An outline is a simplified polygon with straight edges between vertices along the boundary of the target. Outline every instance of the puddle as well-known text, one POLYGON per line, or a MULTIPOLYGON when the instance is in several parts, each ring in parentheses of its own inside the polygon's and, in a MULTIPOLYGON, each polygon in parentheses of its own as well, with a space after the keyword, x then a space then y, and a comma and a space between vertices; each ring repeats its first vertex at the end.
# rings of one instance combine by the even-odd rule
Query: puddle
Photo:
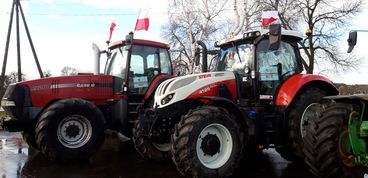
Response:
POLYGON ((1 163, 0 172, 1 178, 15 178, 20 177, 21 173, 21 170, 25 163, 28 157, 28 147, 24 142, 20 134, 21 133, 11 133, 3 131, 0 131, 0 159, 1 163))

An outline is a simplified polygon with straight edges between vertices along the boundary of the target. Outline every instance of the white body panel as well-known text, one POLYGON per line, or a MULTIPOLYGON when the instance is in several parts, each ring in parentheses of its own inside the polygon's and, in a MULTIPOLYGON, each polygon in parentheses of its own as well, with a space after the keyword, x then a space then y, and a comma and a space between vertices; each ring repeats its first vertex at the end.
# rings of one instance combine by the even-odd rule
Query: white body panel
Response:
POLYGON ((229 71, 225 71, 221 72, 212 72, 197 74, 188 75, 175 78, 167 80, 160 84, 157 89, 155 95, 154 107, 161 108, 166 107, 172 104, 185 99, 189 96, 194 92, 201 88, 214 83, 229 80, 235 79, 234 73, 229 71), (168 102, 163 104, 162 102, 165 97, 169 97, 170 94, 173 97, 168 102))

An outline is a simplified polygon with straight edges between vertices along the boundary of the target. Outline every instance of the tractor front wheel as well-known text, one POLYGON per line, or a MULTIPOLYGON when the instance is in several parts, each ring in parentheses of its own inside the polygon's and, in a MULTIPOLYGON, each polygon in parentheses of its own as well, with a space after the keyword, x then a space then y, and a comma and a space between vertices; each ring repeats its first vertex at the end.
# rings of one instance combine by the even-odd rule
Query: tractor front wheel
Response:
POLYGON ((64 162, 69 161, 75 161, 86 160, 91 157, 94 153, 98 151, 104 140, 105 122, 102 112, 93 104, 87 101, 80 99, 71 98, 58 101, 50 105, 41 115, 36 125, 36 140, 42 153, 50 160, 56 160, 64 162))
POLYGON ((180 122, 175 126, 175 130, 172 136, 172 150, 173 160, 176 165, 178 170, 183 174, 192 177, 230 177, 238 166, 242 157, 244 132, 240 129, 240 125, 232 115, 222 108, 210 106, 202 106, 190 112, 182 118, 180 122))
POLYGON ((363 168, 355 165, 355 161, 350 144, 348 132, 348 120, 350 115, 355 112, 351 104, 338 103, 334 103, 326 103, 321 106, 321 109, 316 111, 315 117, 310 118, 308 126, 306 129, 306 135, 304 138, 304 143, 305 163, 309 166, 312 173, 318 177, 329 178, 337 177, 346 178, 362 178, 365 172, 363 168))

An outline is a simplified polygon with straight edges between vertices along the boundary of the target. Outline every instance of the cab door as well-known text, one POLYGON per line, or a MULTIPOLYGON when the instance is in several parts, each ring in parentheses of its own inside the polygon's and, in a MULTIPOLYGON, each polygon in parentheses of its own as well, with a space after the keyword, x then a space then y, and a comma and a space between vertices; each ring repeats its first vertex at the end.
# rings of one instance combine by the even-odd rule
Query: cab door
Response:
POLYGON ((298 44, 286 41, 282 41, 278 50, 269 50, 269 43, 268 39, 264 39, 258 43, 256 50, 257 59, 257 63, 258 99, 262 101, 268 102, 272 102, 277 91, 281 84, 291 76, 296 73, 300 73, 302 68, 301 63, 297 60, 299 55, 297 45, 298 44))

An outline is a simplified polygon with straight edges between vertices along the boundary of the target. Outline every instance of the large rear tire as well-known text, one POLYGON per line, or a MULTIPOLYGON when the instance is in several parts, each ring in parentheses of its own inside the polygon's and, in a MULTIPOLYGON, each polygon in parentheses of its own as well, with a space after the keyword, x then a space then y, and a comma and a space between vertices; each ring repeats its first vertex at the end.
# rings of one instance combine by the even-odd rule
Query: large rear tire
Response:
POLYGON ((309 122, 304 139, 304 143, 305 163, 309 166, 312 173, 318 177, 329 178, 341 177, 342 178, 362 178, 365 172, 363 168, 355 165, 353 152, 350 152, 350 142, 348 136, 348 119, 350 114, 354 112, 351 104, 337 103, 329 103, 321 106, 321 109, 317 111, 315 117, 309 119, 309 122))
POLYGON ((239 163, 243 155, 243 145, 244 133, 241 129, 240 123, 236 121, 235 117, 222 108, 211 106, 202 106, 190 112, 182 118, 180 122, 175 126, 175 130, 172 136, 172 150, 173 160, 176 165, 178 170, 184 175, 192 177, 230 177, 239 165, 239 163))
POLYGON ((145 159, 147 160, 158 161, 165 161, 169 160, 171 156, 171 151, 170 153, 171 147, 171 143, 166 143, 158 144, 160 143, 155 143, 150 139, 149 139, 147 135, 143 134, 143 129, 141 126, 139 121, 136 121, 133 130, 133 142, 137 152, 145 159))
POLYGON ((318 88, 312 87, 300 92, 297 97, 291 106, 287 113, 288 130, 288 134, 287 139, 282 147, 276 149, 284 159, 295 162, 301 162, 304 158, 304 154, 302 150, 303 148, 303 138, 302 140, 303 134, 303 127, 305 127, 303 119, 304 112, 308 106, 312 105, 319 102, 325 95, 326 97, 326 92, 318 88))
POLYGON ((71 98, 58 101, 49 106, 41 115, 36 125, 36 139, 41 151, 48 159, 52 160, 63 161, 61 162, 88 160, 94 153, 98 151, 104 140, 105 123, 103 115, 99 109, 94 104, 81 99, 71 98))

